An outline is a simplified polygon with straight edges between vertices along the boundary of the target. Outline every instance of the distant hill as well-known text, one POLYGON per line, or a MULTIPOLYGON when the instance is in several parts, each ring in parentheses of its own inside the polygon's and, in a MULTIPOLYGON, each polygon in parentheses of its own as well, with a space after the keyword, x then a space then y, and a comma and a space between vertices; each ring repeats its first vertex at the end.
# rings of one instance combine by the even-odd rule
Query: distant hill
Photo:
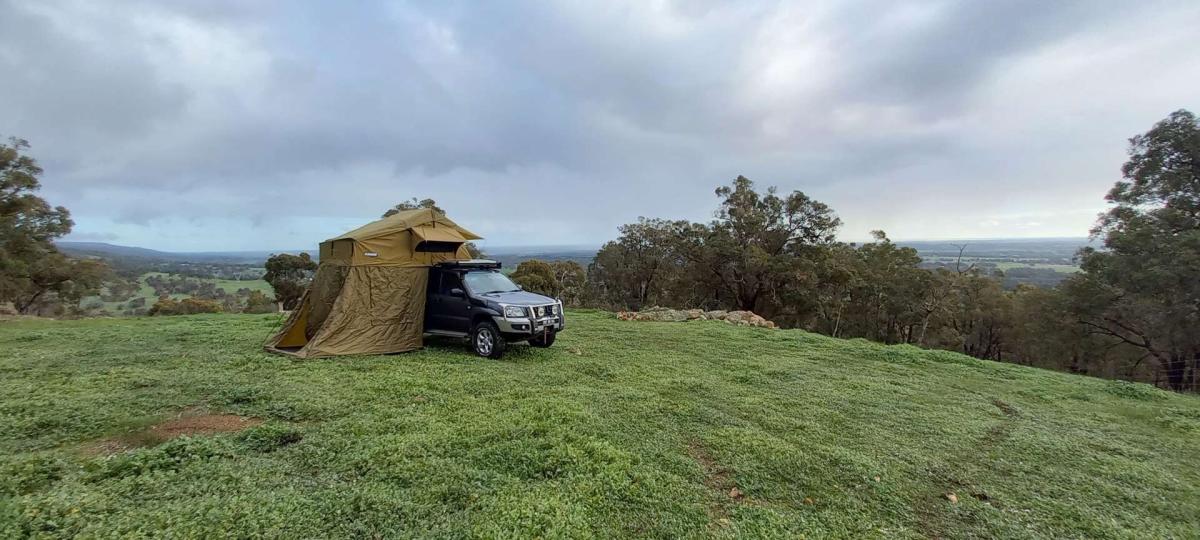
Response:
POLYGON ((74 255, 97 256, 113 256, 163 260, 169 260, 175 258, 178 254, 159 251, 145 248, 117 245, 99 242, 78 242, 60 241, 55 244, 63 252, 74 255))
MULTIPOLYGON (((1008 278, 1010 288, 1018 283, 1034 283, 1051 286, 1075 268, 1074 256, 1079 249, 1089 244, 1088 238, 1036 238, 1032 239, 1000 239, 925 241, 897 241, 898 245, 915 248, 929 268, 953 264, 959 253, 959 247, 966 245, 963 252, 964 262, 975 263, 978 267, 1009 270, 1015 267, 1025 267, 1022 271, 1043 270, 1048 274, 1039 278, 1024 276, 1019 272, 1008 278), (1062 274, 1056 276, 1054 270, 1062 274)), ((280 250, 197 252, 171 252, 99 242, 80 242, 64 241, 56 243, 60 249, 70 254, 123 260, 134 263, 147 262, 219 264, 262 264, 272 253, 295 253, 306 252, 316 259, 319 254, 314 250, 280 250)), ((514 268, 523 261, 533 259, 549 261, 572 260, 587 268, 595 257, 598 247, 586 245, 516 246, 486 246, 481 247, 487 257, 498 260, 507 268, 514 268)))
MULTIPOLYGON (((271 254, 308 252, 314 258, 318 258, 318 252, 314 250, 231 251, 213 252, 169 252, 137 247, 118 245, 100 242, 83 242, 61 241, 56 243, 60 250, 71 255, 143 261, 244 264, 256 264, 264 262, 271 254)), ((552 260, 574 260, 586 267, 595 255, 597 248, 586 246, 564 245, 560 246, 501 246, 484 248, 486 256, 499 260, 507 267, 514 267, 522 261, 531 259, 552 260)))
POLYGON ((144 248, 118 245, 99 242, 83 242, 61 241, 55 244, 63 252, 74 255, 113 258, 138 259, 148 261, 191 262, 247 264, 262 263, 273 253, 298 253, 305 251, 315 258, 318 252, 312 250, 237 251, 217 252, 167 252, 144 248))

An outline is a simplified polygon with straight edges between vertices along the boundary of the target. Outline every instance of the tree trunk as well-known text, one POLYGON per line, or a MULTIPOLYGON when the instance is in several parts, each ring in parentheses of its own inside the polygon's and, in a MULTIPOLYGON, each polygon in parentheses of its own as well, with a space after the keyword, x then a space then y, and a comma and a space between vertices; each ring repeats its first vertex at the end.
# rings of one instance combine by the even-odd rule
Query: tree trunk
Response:
POLYGON ((1187 362, 1183 355, 1177 353, 1173 353, 1167 358, 1165 368, 1168 386, 1170 389, 1178 392, 1185 390, 1185 374, 1187 366, 1187 362))
POLYGON ((1191 370, 1191 376, 1189 380, 1190 390, 1194 392, 1198 389, 1197 384, 1197 380, 1200 375, 1200 351, 1193 354, 1191 370))
POLYGON ((25 302, 16 306, 19 312, 23 314, 28 314, 28 309, 35 304, 38 299, 46 292, 46 289, 40 289, 34 294, 25 302))

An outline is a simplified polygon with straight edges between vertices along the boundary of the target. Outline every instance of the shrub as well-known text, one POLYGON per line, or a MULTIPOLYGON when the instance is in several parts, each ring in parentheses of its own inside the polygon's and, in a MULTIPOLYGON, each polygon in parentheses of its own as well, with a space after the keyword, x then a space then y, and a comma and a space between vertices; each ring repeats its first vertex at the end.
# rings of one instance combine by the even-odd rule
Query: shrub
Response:
POLYGON ((203 313, 218 313, 222 312, 222 308, 221 304, 215 301, 202 299, 191 297, 177 301, 171 298, 165 296, 160 298, 148 311, 148 315, 183 315, 203 313))
POLYGON ((273 299, 269 297, 261 291, 249 291, 247 297, 243 313, 272 313, 277 311, 276 305, 273 299))

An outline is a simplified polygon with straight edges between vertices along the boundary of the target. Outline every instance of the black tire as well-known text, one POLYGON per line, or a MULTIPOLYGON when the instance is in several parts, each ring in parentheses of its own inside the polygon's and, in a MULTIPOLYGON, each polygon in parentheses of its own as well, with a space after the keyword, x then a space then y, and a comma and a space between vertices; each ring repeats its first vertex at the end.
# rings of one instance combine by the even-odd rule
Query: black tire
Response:
POLYGON ((549 332, 544 334, 540 334, 536 337, 529 339, 528 342, 531 346, 542 348, 548 348, 554 344, 556 336, 556 332, 549 332))
POLYGON ((500 358, 504 353, 506 347, 506 343, 495 324, 490 321, 484 320, 477 323, 472 329, 470 336, 471 347, 476 354, 483 357, 495 359, 500 358))

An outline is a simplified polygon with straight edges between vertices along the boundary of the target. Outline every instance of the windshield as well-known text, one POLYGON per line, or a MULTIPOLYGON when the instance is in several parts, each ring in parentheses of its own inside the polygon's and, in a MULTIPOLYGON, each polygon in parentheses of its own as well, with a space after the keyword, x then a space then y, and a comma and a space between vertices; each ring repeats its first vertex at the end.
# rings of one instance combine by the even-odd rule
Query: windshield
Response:
POLYGON ((499 272, 491 271, 486 272, 470 272, 466 273, 464 278, 467 286, 474 294, 485 294, 501 292, 510 292, 519 290, 519 287, 507 277, 499 272))

